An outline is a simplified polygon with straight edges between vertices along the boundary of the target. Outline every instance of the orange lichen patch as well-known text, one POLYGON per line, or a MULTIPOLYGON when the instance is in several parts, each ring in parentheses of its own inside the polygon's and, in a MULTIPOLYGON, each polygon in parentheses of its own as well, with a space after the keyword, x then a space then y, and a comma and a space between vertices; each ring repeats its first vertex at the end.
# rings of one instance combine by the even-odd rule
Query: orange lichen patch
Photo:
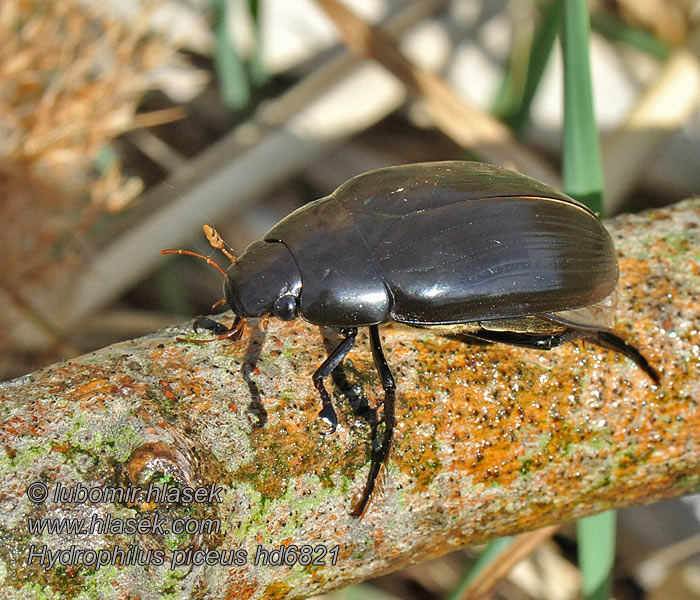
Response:
MULTIPOLYGON (((405 416, 400 415, 395 454, 391 458, 413 481, 414 489, 419 493, 423 482, 415 477, 420 456, 411 445, 420 445, 416 433, 431 427, 441 446, 450 448, 449 453, 441 452, 439 457, 448 469, 469 475, 474 483, 505 486, 513 485, 522 477, 536 477, 538 485, 557 487, 563 480, 583 494, 589 493, 591 483, 581 479, 590 469, 586 463, 589 457, 604 462, 612 446, 622 452, 630 447, 626 460, 629 467, 639 467, 649 456, 645 439, 651 441, 662 425, 655 417, 656 412, 667 419, 658 406, 658 393, 635 365, 630 368, 631 381, 611 375, 619 364, 629 362, 614 353, 589 344, 569 344, 548 352, 523 350, 494 345, 486 347, 437 338, 425 338, 415 341, 420 363, 416 368, 422 387, 429 386, 430 396, 402 389, 405 416), (580 398, 583 381, 595 392, 591 399, 580 398), (594 375, 582 380, 574 374, 590 371, 592 365, 594 375), (637 398, 637 403, 626 403, 626 396, 637 398)), ((672 460, 680 455, 679 445, 658 460, 672 460)), ((423 470, 436 463, 437 472, 443 467, 428 456, 424 456, 423 470)), ((532 519, 541 520, 551 507, 544 505, 532 519)), ((609 479, 612 463, 607 475, 600 476, 609 479)))
POLYGON ((15 416, 5 421, 0 425, 2 429, 3 433, 12 436, 18 436, 26 430, 24 426, 24 419, 19 416, 15 416))
MULTIPOLYGON (((500 346, 486 347, 436 338, 432 345, 432 351, 422 354, 428 358, 422 362, 421 371, 426 382, 439 378, 431 387, 435 395, 442 391, 448 395, 446 401, 438 403, 443 414, 436 417, 434 405, 427 415, 435 429, 435 437, 454 449, 449 458, 452 468, 471 474, 475 482, 509 484, 520 474, 549 461, 549 456, 571 442, 571 433, 565 425, 568 413, 573 407, 567 407, 567 400, 574 392, 574 382, 552 384, 557 378, 541 368, 523 367, 522 356, 537 356, 537 352, 507 350, 500 346), (443 361, 451 360, 450 368, 445 371, 443 361), (521 449, 514 456, 513 449, 514 443, 521 449), (520 373, 514 386, 513 373, 520 373), (543 439, 542 431, 550 432, 543 439)), ((408 418, 414 424, 416 411, 412 409, 408 418)), ((407 445, 411 443, 410 436, 404 435, 407 445)), ((413 406, 420 401, 411 399, 413 406)))
POLYGON ((172 390, 168 381, 163 379, 159 381, 163 393, 168 400, 176 400, 176 395, 172 390))
POLYGON ((290 585, 282 581, 280 582, 275 582, 270 584, 265 588, 263 597, 269 600, 275 600, 287 598, 290 594, 291 589, 292 589, 290 585))
POLYGON ((689 260, 690 267, 692 271, 693 275, 697 276, 700 275, 700 265, 698 262, 691 260, 690 262, 689 260))
POLYGON ((183 348, 176 344, 165 344, 161 343, 150 347, 147 355, 152 363, 166 369, 172 369, 178 371, 182 370, 185 361, 183 348))
POLYGON ((58 397, 62 397, 72 402, 79 403, 81 407, 86 408, 91 405, 103 403, 106 398, 118 396, 124 397, 129 396, 145 397, 146 384, 136 376, 129 374, 127 365, 128 357, 120 356, 88 369, 81 363, 67 363, 51 370, 47 390, 48 394, 58 397))
POLYGON ((628 257, 620 257, 618 261, 620 266, 620 285, 624 287, 633 287, 643 284, 650 271, 647 261, 641 259, 628 257))
POLYGON ((185 350, 180 345, 169 345, 162 348, 154 347, 149 354, 154 372, 160 375, 167 374, 167 378, 160 379, 161 389, 165 398, 170 401, 179 400, 185 402, 201 403, 211 395, 212 389, 210 371, 206 366, 202 367, 192 363, 185 350), (165 381, 167 386, 162 385, 165 381))
MULTIPOLYGON (((673 292, 673 288, 671 286, 671 282, 663 278, 659 278, 654 281, 654 286, 646 286, 644 291, 645 295, 644 301, 647 302, 650 300, 661 303, 673 292)), ((666 268, 670 270, 672 268, 669 264, 666 268)))
POLYGON ((91 396, 98 393, 107 393, 113 390, 114 384, 106 379, 102 378, 98 378, 87 382, 76 387, 73 393, 79 399, 91 396))
POLYGON ((61 419, 64 414, 64 410, 55 410, 56 400, 61 397, 81 407, 102 405, 107 394, 114 394, 124 385, 136 382, 127 377, 116 373, 114 378, 118 381, 110 381, 96 374, 94 379, 88 375, 79 376, 80 368, 67 366, 51 372, 52 377, 56 377, 56 371, 60 371, 62 376, 71 373, 71 379, 75 378, 79 381, 72 381, 73 387, 67 390, 61 390, 59 386, 52 384, 47 385, 49 392, 46 396, 31 397, 26 401, 22 415, 16 415, 4 421, 0 426, 3 432, 11 436, 21 436, 26 435, 41 436, 45 430, 50 428, 53 422, 61 419))
POLYGON ((212 405, 208 400, 206 400, 199 402, 195 402, 192 406, 193 410, 197 411, 198 412, 204 412, 210 409, 212 405))
POLYGON ((248 600, 255 597, 259 597, 259 583, 256 581, 248 581, 239 576, 240 577, 229 577, 229 581, 227 585, 228 590, 225 596, 226 600, 248 600), (232 578, 236 583, 230 583, 232 578))
POLYGON ((400 457, 395 462, 396 466, 411 478, 416 488, 426 488, 432 481, 441 464, 439 458, 439 443, 435 436, 435 428, 433 424, 433 413, 428 410, 411 406, 412 396, 406 397, 406 403, 409 408, 408 414, 398 414, 399 421, 394 440, 393 446, 395 450, 394 456, 400 457))
POLYGON ((71 445, 68 441, 67 443, 52 443, 51 447, 54 451, 62 453, 66 453, 70 452, 73 448, 72 443, 71 445))

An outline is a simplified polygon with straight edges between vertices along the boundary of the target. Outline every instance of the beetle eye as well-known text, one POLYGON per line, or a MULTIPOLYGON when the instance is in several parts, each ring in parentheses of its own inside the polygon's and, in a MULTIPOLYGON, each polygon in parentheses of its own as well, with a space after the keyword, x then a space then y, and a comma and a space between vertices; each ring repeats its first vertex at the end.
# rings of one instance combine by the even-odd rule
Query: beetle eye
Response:
POLYGON ((297 314, 297 305, 295 297, 291 295, 283 295, 275 303, 273 307, 272 314, 277 318, 284 321, 290 321, 296 318, 297 314))

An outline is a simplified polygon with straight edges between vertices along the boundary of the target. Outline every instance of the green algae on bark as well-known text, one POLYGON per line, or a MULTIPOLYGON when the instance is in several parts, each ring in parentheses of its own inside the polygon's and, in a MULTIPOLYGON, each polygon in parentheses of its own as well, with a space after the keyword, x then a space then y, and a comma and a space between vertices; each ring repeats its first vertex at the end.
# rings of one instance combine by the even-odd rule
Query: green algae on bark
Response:
POLYGON ((327 436, 317 418, 320 403, 310 376, 325 356, 333 334, 300 321, 286 324, 272 320, 267 331, 249 328, 241 341, 198 345, 174 339, 194 335, 187 325, 119 344, 0 385, 0 580, 5 598, 301 598, 436 556, 458 547, 619 507, 690 493, 700 489, 700 329, 698 325, 700 277, 700 201, 687 201, 674 207, 608 221, 622 265, 617 330, 640 349, 662 373, 659 389, 624 356, 584 343, 572 343, 547 352, 497 345, 467 344, 418 330, 388 326, 381 328, 387 359, 397 380, 397 429, 384 483, 362 521, 348 515, 364 485, 370 452, 371 408, 383 398, 364 332, 332 385, 340 422, 336 434, 327 436), (216 500, 198 503, 140 498, 106 502, 61 502, 50 497, 59 484, 68 489, 147 489, 150 485, 217 490, 216 500), (73 519, 106 521, 118 522, 163 519, 163 531, 30 532, 27 525, 45 517, 64 524, 73 519), (28 558, 31 546, 37 551, 83 550, 82 560, 48 567, 28 558), (99 569, 85 558, 116 548, 132 554, 99 569), (281 567, 261 564, 264 551, 298 547, 281 567), (209 552, 210 564, 184 564, 171 570, 171 560, 189 552, 209 552), (50 492, 45 502, 32 503, 26 493, 31 484, 39 482, 50 492), (176 522, 210 525, 204 532, 169 532, 176 522))

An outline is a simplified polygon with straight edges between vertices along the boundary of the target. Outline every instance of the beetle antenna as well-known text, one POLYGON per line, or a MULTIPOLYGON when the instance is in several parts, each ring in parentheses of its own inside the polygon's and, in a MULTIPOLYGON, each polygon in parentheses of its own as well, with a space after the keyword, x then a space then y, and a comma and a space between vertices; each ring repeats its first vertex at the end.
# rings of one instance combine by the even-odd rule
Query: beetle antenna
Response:
POLYGON ((203 260, 216 269, 220 272, 222 276, 226 277, 226 271, 217 263, 212 259, 208 257, 198 253, 187 250, 181 249, 165 249, 160 252, 161 255, 174 254, 186 255, 195 257, 203 260))
POLYGON ((220 235, 212 226, 205 224, 203 227, 204 234, 212 247, 221 251, 234 265, 237 261, 232 248, 224 241, 220 235))

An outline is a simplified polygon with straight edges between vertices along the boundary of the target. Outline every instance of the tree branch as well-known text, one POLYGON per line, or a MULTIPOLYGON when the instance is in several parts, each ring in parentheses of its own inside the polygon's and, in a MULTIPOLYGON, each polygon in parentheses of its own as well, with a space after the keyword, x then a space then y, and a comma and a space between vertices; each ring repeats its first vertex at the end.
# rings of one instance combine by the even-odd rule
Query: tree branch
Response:
POLYGON ((374 405, 382 398, 365 332, 333 387, 340 424, 335 435, 325 435, 316 417, 321 404, 310 377, 327 353, 320 330, 300 320, 287 324, 271 321, 267 332, 249 328, 240 342, 201 345, 177 342, 176 336, 193 336, 189 325, 122 343, 1 385, 0 578, 7 598, 26 597, 27 590, 47 589, 72 597, 85 588, 98 590, 103 598, 301 598, 443 554, 459 546, 562 522, 611 508, 651 502, 700 490, 699 333, 700 200, 609 221, 622 266, 617 329, 659 369, 663 380, 659 390, 625 357, 584 343, 571 343, 546 353, 500 345, 471 345, 418 330, 391 326, 381 329, 387 358, 397 380, 397 430, 382 492, 376 494, 363 521, 349 517, 369 469, 370 427, 350 406, 374 405), (29 534, 29 518, 166 518, 219 519, 221 532, 193 535, 153 532, 131 535, 113 530, 91 534, 29 534), (98 490, 146 488, 164 480, 172 486, 214 486, 214 497, 203 503, 97 498, 98 490), (271 550, 285 543, 327 548, 326 567, 253 565, 258 547, 271 550), (74 549, 123 550, 115 565, 87 567, 89 552, 74 566, 26 564, 32 543, 36 552, 74 549), (170 570, 174 550, 247 551, 242 566, 190 565, 170 570), (65 504, 51 498, 58 486, 96 488, 94 499, 106 501, 65 504), (34 505, 25 494, 33 482, 44 482, 50 498, 34 505), (154 563, 162 551, 164 565, 122 565, 137 560, 154 563))

